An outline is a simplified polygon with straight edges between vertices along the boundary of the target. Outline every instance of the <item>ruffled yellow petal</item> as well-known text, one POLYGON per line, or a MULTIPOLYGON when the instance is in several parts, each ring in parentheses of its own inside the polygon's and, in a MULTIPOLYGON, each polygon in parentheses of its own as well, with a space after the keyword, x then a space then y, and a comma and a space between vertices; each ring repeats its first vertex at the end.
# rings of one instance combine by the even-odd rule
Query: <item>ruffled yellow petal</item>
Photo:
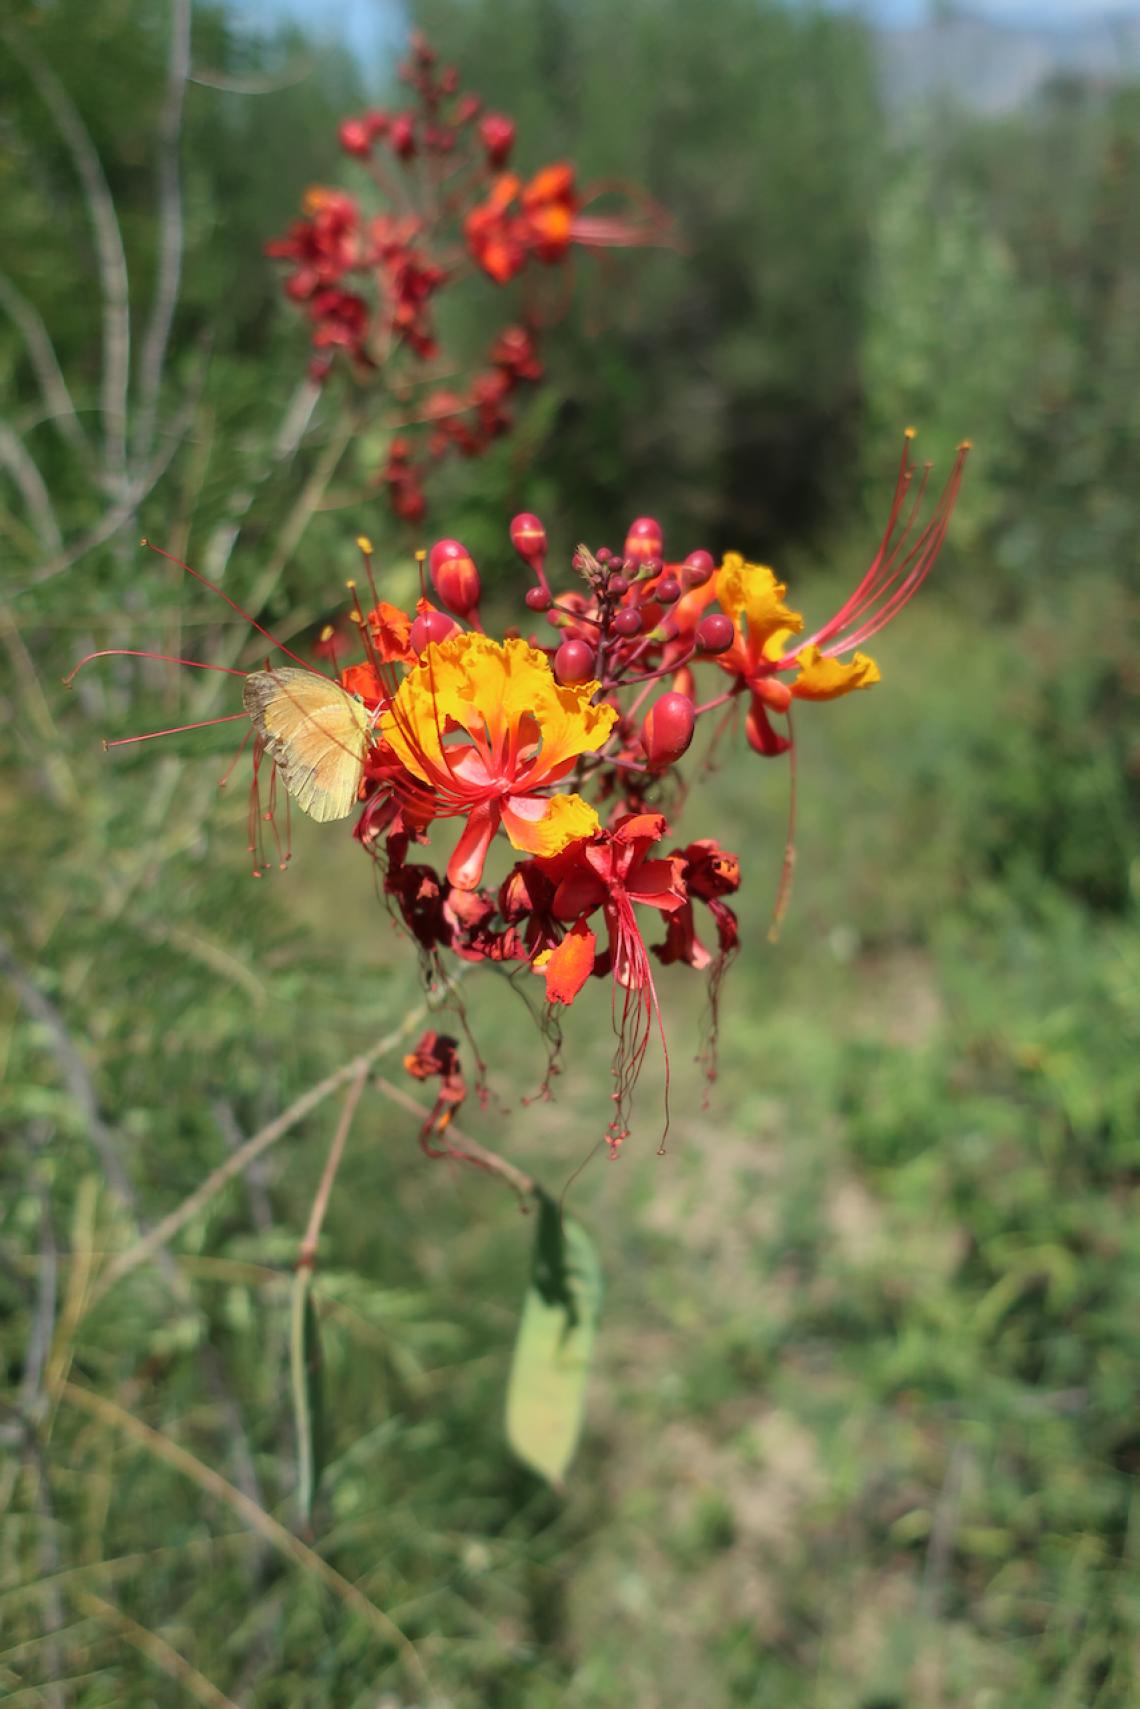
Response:
POLYGON ((747 618, 749 639, 754 647, 761 648, 781 629, 789 635, 802 632, 804 618, 783 603, 787 590, 786 585, 779 582, 770 567, 747 563, 740 553, 726 553, 717 575, 716 588, 718 601, 724 610, 739 624, 743 616, 747 618))
POLYGON ((541 802, 543 810, 540 817, 525 816, 512 808, 510 799, 504 800, 502 807, 502 825, 513 848, 530 855, 549 856, 558 854, 572 842, 592 835, 599 829, 599 820, 594 808, 577 794, 557 794, 541 802))
POLYGON ((783 656, 787 642, 792 638, 795 631, 789 628, 780 628, 773 632, 766 640, 762 650, 764 658, 775 662, 780 660, 783 656))
POLYGON ((606 741, 618 715, 613 707, 590 705, 599 683, 557 684, 546 655, 516 637, 501 643, 479 633, 462 633, 427 648, 422 660, 408 673, 380 723, 383 734, 402 762, 416 775, 430 783, 429 766, 443 766, 442 736, 449 720, 481 739, 488 736, 495 745, 517 732, 525 717, 542 741, 537 766, 529 772, 528 783, 535 786, 582 753, 594 751, 606 741))
POLYGON ((844 663, 834 658, 823 657, 816 646, 808 646, 799 655, 800 673, 791 685, 793 695, 798 698, 815 701, 831 700, 854 690, 868 688, 880 681, 880 672, 874 660, 857 651, 849 662, 844 663))

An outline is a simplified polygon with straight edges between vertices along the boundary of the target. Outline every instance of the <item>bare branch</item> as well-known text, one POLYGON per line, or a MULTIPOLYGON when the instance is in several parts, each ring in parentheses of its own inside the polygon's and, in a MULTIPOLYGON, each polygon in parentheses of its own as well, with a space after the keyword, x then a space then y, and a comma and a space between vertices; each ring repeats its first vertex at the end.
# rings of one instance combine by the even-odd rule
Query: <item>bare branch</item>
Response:
POLYGON ((165 1217, 131 1247, 109 1263, 91 1291, 89 1307, 99 1302, 118 1282, 156 1254, 236 1176, 336 1090, 355 1079, 360 1072, 391 1051, 418 1025, 427 1011, 426 1001, 416 1005, 389 1035, 309 1089, 235 1151, 165 1217))
POLYGON ((139 390, 139 407, 135 430, 135 456, 141 460, 151 455, 157 408, 167 350, 180 285, 184 238, 180 162, 180 147, 185 91, 190 71, 191 0, 172 0, 170 49, 165 100, 159 121, 157 154, 159 249, 155 296, 143 344, 139 390))
POLYGON ((21 493, 42 547, 50 551, 59 551, 64 543, 48 490, 36 464, 18 437, 6 423, 0 422, 0 463, 8 472, 21 493))
POLYGON ((22 294, 7 275, 0 273, 0 305, 20 332, 29 361, 35 373, 46 408, 44 419, 52 422, 74 449, 88 455, 90 448, 55 353, 51 339, 37 310, 22 294))
POLYGON ((109 481, 121 491, 127 479, 126 419, 130 358, 130 323, 129 280, 121 234, 113 201, 95 146, 72 100, 58 78, 20 31, 5 28, 3 38, 51 112, 71 155, 81 186, 93 230, 103 301, 103 342, 102 409, 104 428, 104 460, 109 481))
POLYGON ((184 441, 198 401, 196 394, 187 400, 177 419, 172 423, 164 445, 156 453, 147 468, 132 481, 122 497, 110 507, 102 519, 76 541, 65 547, 36 570, 20 588, 14 590, 10 597, 15 598, 68 570, 90 552, 112 539, 134 516, 139 506, 162 478, 184 441))
POLYGON ((283 1555, 311 1575, 398 1651, 411 1678, 433 1706, 444 1702, 434 1689, 417 1650, 395 1621, 357 1587, 259 1505, 250 1501, 216 1472, 168 1436, 156 1430, 109 1399, 79 1385, 66 1382, 61 1385, 60 1398, 119 1433, 181 1473, 211 1497, 229 1506, 252 1528, 283 1555))

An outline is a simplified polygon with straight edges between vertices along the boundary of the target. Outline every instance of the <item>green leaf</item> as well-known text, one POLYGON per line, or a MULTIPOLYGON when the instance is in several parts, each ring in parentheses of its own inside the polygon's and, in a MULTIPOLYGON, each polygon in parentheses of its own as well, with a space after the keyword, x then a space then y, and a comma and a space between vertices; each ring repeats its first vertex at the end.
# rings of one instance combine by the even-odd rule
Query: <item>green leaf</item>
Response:
POLYGON ((602 1294, 601 1272, 593 1242, 579 1223, 562 1215, 558 1205, 538 1188, 538 1215, 530 1285, 525 1299, 508 1388, 506 1418, 508 1441, 520 1459, 554 1486, 559 1487, 576 1448, 583 1419, 587 1378, 602 1294))
POLYGON ((312 1508, 324 1463, 325 1445, 323 1377, 323 1363, 319 1333, 319 1321, 311 1296, 312 1268, 304 1264, 296 1273, 293 1286, 290 1349, 292 1390, 297 1444, 298 1480, 298 1503, 302 1525, 306 1528, 310 1525, 312 1508))

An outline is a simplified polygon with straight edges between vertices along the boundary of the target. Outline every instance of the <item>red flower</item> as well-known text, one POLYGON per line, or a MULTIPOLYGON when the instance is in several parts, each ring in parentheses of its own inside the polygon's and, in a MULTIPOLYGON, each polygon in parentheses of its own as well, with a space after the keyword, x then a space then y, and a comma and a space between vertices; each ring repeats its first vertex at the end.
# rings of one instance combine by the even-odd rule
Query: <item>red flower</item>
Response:
MULTIPOLYGON (((586 923, 590 914, 602 908, 609 939, 607 960, 614 979, 613 1017, 617 1043, 613 1063, 615 1113, 606 1134, 613 1153, 628 1134, 629 1102, 648 1048, 654 1019, 665 1045, 658 1000, 647 950, 634 911, 634 905, 650 906, 668 915, 684 905, 683 861, 680 857, 649 858, 649 851, 668 829, 662 814, 638 814, 625 817, 615 828, 573 845, 561 855, 539 863, 558 882, 553 901, 553 915, 575 924, 555 950, 537 960, 545 975, 549 1001, 571 1003, 592 971, 598 970, 595 933, 586 923)), ((667 1098, 668 1052, 665 1046, 667 1098)))

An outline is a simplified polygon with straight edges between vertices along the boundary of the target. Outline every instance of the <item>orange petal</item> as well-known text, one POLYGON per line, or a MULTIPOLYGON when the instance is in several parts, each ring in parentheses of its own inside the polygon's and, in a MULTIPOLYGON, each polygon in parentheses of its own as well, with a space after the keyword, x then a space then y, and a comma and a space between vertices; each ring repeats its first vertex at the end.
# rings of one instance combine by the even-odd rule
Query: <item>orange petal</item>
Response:
POLYGON ((584 921, 579 921, 556 948, 540 959, 546 982, 547 1001, 570 1005, 593 970, 596 950, 596 936, 584 921))

